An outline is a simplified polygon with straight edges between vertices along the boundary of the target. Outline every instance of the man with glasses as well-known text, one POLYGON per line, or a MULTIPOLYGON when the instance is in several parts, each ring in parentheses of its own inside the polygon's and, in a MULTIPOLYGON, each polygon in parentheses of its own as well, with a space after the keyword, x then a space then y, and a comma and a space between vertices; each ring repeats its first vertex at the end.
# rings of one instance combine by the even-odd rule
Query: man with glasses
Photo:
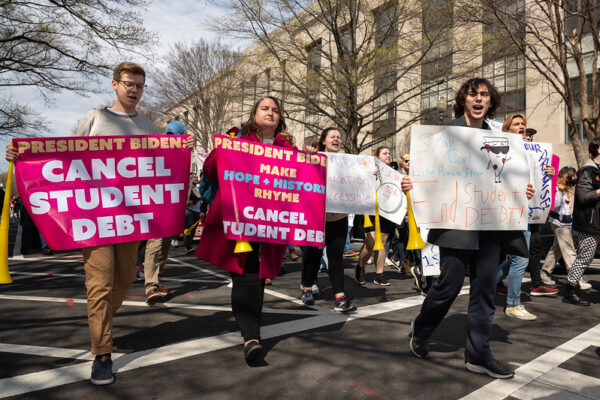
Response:
MULTIPOLYGON (((105 385, 114 382, 111 355, 113 349, 112 330, 112 316, 117 311, 136 278, 136 268, 138 241, 111 245, 99 246, 82 249, 86 279, 88 318, 92 347, 91 352, 96 356, 92 366, 91 382, 96 385, 105 385)), ((76 136, 138 135, 149 134, 159 134, 159 129, 154 123, 136 112, 136 107, 142 96, 145 85, 145 71, 140 65, 130 62, 123 62, 114 69, 113 74, 112 87, 116 94, 116 101, 114 106, 90 110, 79 123, 76 136)))

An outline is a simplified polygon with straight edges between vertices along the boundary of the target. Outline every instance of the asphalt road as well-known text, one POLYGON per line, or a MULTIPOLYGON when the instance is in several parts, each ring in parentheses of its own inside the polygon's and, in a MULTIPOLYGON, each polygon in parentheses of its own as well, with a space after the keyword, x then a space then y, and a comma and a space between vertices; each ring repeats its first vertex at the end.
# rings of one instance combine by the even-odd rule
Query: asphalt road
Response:
MULTIPOLYGON (((117 379, 111 386, 95 387, 88 381, 91 363, 86 313, 83 267, 79 252, 62 253, 49 257, 33 256, 9 261, 13 284, 0 286, 0 398, 25 399, 373 399, 534 399, 600 399, 600 271, 595 269, 586 275, 593 288, 586 296, 593 304, 585 308, 562 303, 560 297, 522 297, 523 304, 538 317, 537 321, 522 321, 509 318, 503 314, 504 297, 496 296, 497 308, 491 346, 496 357, 519 368, 514 379, 496 380, 466 371, 463 356, 465 340, 468 282, 447 316, 434 334, 430 360, 413 358, 408 349, 410 320, 417 314, 423 297, 416 291, 412 277, 386 267, 391 286, 383 288, 370 283, 360 288, 352 279, 354 260, 347 259, 345 290, 359 307, 356 313, 344 315, 332 312, 333 296, 327 275, 318 274, 322 293, 314 307, 306 307, 299 301, 301 264, 285 259, 286 274, 276 278, 266 292, 262 334, 267 351, 264 363, 250 367, 243 361, 241 339, 230 310, 229 278, 219 270, 188 255, 180 247, 171 250, 163 281, 164 285, 175 291, 163 305, 147 306, 144 302, 143 282, 137 281, 114 320, 114 339, 117 349, 113 356, 117 379)), ((374 267, 368 266, 367 281, 374 279, 374 267)))

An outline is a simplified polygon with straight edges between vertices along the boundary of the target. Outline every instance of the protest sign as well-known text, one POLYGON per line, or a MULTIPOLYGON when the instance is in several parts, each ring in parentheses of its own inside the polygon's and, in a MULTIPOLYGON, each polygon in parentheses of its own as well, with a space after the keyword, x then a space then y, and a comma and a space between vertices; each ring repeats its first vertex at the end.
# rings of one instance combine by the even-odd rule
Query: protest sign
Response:
POLYGON ((375 211, 375 193, 378 183, 374 174, 376 170, 375 162, 375 158, 371 156, 343 154, 337 153, 324 153, 327 157, 327 194, 326 211, 332 213, 348 213, 374 215, 375 211))
POLYGON ((322 247, 324 243, 326 177, 327 157, 322 154, 309 155, 300 151, 217 135, 215 139, 219 185, 219 192, 223 205, 223 224, 225 236, 230 239, 322 247))
POLYGON ((401 182, 404 175, 395 170, 376 158, 375 163, 378 171, 377 190, 377 197, 380 215, 381 216, 400 225, 403 223, 407 208, 406 196, 401 190, 401 182))
POLYGON ((544 167, 551 164, 552 152, 552 143, 524 142, 524 146, 527 156, 530 169, 530 182, 533 186, 535 190, 534 196, 529 201, 528 219, 530 224, 544 224, 550 211, 554 196, 551 179, 544 172, 544 167))
POLYGON ((413 184, 413 189, 411 195, 415 217, 419 227, 454 229, 465 230, 524 230, 528 227, 526 187, 529 181, 529 169, 522 139, 519 135, 465 127, 413 125, 411 131, 411 161, 410 174, 413 184))
MULTIPOLYGON (((421 250, 421 258, 422 272, 423 276, 440 276, 440 264, 439 247, 428 242, 426 242, 426 247, 421 250)), ((424 241, 426 241, 428 235, 429 229, 425 228, 420 228, 420 233, 424 241)))
POLYGON ((551 209, 554 209, 554 203, 557 186, 558 173, 560 169, 560 157, 554 154, 552 155, 551 164, 552 166, 555 170, 555 174, 551 181, 552 185, 552 198, 551 209))
POLYGON ((16 182, 25 206, 51 249, 60 250, 103 245, 171 236, 181 233, 183 229, 191 153, 183 147, 186 136, 143 135, 138 136, 115 136, 35 139, 13 139, 13 145, 19 150, 19 160, 16 164, 16 182))

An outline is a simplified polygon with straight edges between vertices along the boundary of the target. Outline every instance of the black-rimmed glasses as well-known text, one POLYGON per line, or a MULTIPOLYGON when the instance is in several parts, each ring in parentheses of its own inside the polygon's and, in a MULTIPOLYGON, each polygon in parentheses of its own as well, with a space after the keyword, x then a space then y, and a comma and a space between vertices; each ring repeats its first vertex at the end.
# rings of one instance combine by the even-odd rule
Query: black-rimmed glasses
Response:
POLYGON ((127 89, 131 89, 134 87, 135 87, 139 90, 143 90, 147 87, 146 86, 145 84, 137 84, 133 82, 129 81, 120 80, 116 80, 116 82, 122 83, 127 89))

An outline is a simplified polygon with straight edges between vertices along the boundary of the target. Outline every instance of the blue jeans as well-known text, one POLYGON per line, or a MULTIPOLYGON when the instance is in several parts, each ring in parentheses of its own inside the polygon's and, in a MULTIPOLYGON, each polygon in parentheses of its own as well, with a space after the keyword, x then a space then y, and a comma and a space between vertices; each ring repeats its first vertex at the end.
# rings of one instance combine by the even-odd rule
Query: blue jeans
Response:
POLYGON ((344 248, 344 253, 347 253, 351 251, 351 239, 350 234, 352 227, 353 226, 348 226, 346 240, 344 248))
MULTIPOLYGON (((520 304, 521 286, 523 276, 528 264, 529 258, 512 255, 498 267, 497 281, 501 281, 504 276, 508 275, 507 299, 506 304, 512 307, 520 304)), ((531 232, 528 231, 524 231, 527 247, 529 247, 531 232)))

